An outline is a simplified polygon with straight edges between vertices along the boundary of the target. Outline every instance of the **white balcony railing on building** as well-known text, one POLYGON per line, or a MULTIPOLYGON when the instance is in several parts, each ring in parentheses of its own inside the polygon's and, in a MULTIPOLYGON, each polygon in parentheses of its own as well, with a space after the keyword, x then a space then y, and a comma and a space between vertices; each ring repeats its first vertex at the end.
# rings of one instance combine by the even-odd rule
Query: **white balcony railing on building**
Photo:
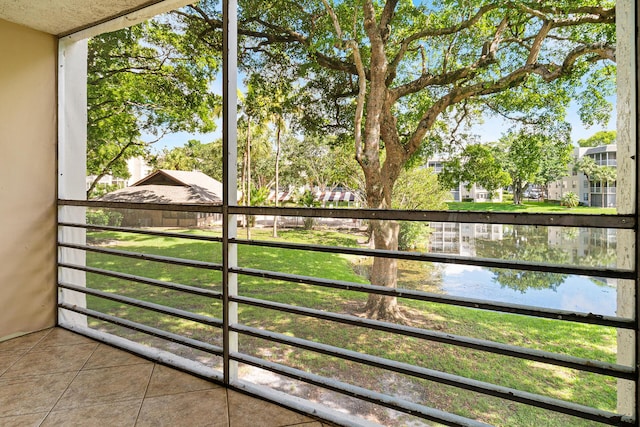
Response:
MULTIPOLYGON (((614 185, 613 187, 604 187, 604 193, 607 194, 616 194, 617 189, 614 185)), ((603 188, 601 187, 591 187, 590 189, 591 193, 598 194, 603 193, 603 188)))

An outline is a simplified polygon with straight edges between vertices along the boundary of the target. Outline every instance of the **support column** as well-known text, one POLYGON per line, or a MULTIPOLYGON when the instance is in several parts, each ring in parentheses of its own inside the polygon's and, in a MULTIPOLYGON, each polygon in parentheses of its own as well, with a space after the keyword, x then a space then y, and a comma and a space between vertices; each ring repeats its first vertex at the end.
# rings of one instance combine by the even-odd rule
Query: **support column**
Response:
MULTIPOLYGON (((637 90, 638 76, 637 59, 638 55, 636 30, 638 19, 636 2, 622 1, 616 5, 617 45, 617 150, 618 185, 617 210, 619 214, 638 214, 638 177, 637 154, 638 150, 637 131, 638 112, 637 105, 637 90)), ((618 280, 617 291, 617 316, 635 318, 637 328, 638 310, 638 292, 637 288, 638 278, 634 280, 618 280)), ((638 268, 638 232, 618 230, 617 252, 618 268, 638 268)), ((629 366, 635 366, 638 353, 637 331, 618 330, 617 343, 617 362, 629 366)), ((637 417, 638 399, 634 382, 626 380, 618 380, 617 412, 637 417)))
POLYGON ((234 382, 238 376, 237 362, 230 360, 229 354, 238 350, 238 334, 229 330, 230 325, 238 322, 237 303, 229 300, 238 294, 237 274, 228 270, 237 267, 237 245, 229 241, 237 237, 237 215, 229 213, 229 207, 237 207, 237 185, 237 0, 223 0, 223 155, 223 277, 223 359, 224 380, 226 384, 234 382))
MULTIPOLYGON (((87 105, 86 85, 87 77, 87 40, 73 41, 69 39, 60 39, 58 49, 58 198, 81 200, 86 199, 86 169, 87 105)), ((86 209, 82 207, 63 206, 58 208, 58 222, 86 223, 86 209)), ((86 233, 84 229, 72 228, 58 228, 58 239, 67 243, 86 244, 86 233)), ((86 255, 84 251, 58 247, 58 261, 84 266, 86 262, 86 255)), ((58 268, 58 281, 86 287, 86 272, 58 268)), ((58 310, 58 324, 87 327, 87 316, 63 310, 58 310)), ((86 307, 86 295, 68 290, 58 289, 58 300, 81 307, 86 307)))

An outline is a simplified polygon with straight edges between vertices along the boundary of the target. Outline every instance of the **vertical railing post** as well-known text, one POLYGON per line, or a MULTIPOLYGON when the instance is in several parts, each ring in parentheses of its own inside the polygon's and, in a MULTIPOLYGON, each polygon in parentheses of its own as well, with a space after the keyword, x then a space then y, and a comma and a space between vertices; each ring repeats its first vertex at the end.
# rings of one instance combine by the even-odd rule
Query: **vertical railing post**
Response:
MULTIPOLYGON (((86 91, 88 42, 84 39, 78 40, 63 38, 58 42, 58 145, 57 186, 58 198, 82 200, 86 198, 86 150, 87 128, 87 98, 86 91)), ((86 207, 63 206, 58 208, 58 221, 81 223, 86 221, 86 207)), ((86 230, 66 227, 58 230, 58 239, 67 243, 86 244, 86 230)), ((85 265, 87 255, 82 251, 65 248, 58 248, 58 261, 79 265, 85 265)), ((87 316, 59 309, 57 323, 69 326, 87 327, 87 316)), ((86 274, 80 270, 58 269, 58 280, 86 287, 86 274)), ((58 288, 58 300, 81 307, 86 307, 86 295, 58 288)))
POLYGON ((634 413, 636 426, 640 426, 640 325, 640 228, 637 221, 640 214, 640 199, 637 192, 640 191, 640 160, 637 158, 640 150, 640 142, 639 109, 640 97, 639 95, 640 75, 640 8, 637 2, 629 2, 633 5, 631 13, 635 18, 633 29, 633 62, 635 73, 635 79, 633 87, 634 107, 632 111, 634 116, 633 125, 633 139, 635 143, 635 152, 633 158, 635 161, 635 180, 633 190, 635 197, 635 201, 634 212, 636 216, 635 241, 635 270, 636 274, 635 287, 635 310, 634 314, 635 318, 635 347, 634 352, 635 356, 636 378, 636 384, 634 392, 635 398, 635 408, 634 413))
MULTIPOLYGON (((637 31, 638 19, 638 9, 635 2, 618 2, 616 9, 617 46, 616 51, 617 73, 617 169, 618 169, 616 186, 620 190, 617 195, 617 214, 638 214, 638 200, 639 176, 637 155, 638 151, 638 35, 637 31)), ((617 339, 617 363, 632 366, 638 366, 638 326, 640 302, 638 288, 639 279, 638 275, 640 259, 637 252, 640 247, 637 225, 634 231, 618 231, 617 250, 618 267, 628 269, 634 268, 636 280, 617 280, 617 316, 635 319, 635 331, 625 330, 618 330, 617 339)), ((617 412, 635 417, 638 426, 638 408, 640 404, 637 389, 638 377, 635 382, 627 380, 618 380, 617 395, 617 412)))
POLYGON ((231 332, 229 326, 238 321, 237 310, 237 303, 230 301, 231 297, 237 295, 237 275, 229 270, 237 266, 237 244, 229 242, 237 235, 237 222, 236 215, 229 213, 229 206, 237 206, 237 33, 237 0, 223 0, 223 154, 223 239, 222 246, 223 268, 222 276, 223 294, 223 370, 225 385, 233 382, 237 377, 237 363, 230 360, 229 356, 230 352, 237 351, 238 347, 237 333, 231 332))

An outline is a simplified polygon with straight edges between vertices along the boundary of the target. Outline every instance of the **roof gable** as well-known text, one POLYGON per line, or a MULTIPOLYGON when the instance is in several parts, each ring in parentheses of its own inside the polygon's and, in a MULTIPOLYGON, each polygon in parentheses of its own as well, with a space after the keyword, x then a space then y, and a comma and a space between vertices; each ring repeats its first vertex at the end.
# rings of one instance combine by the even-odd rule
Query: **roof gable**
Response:
POLYGON ((167 174, 160 170, 158 170, 143 178, 131 185, 131 187, 135 187, 147 185, 155 185, 178 186, 189 186, 182 182, 167 174))

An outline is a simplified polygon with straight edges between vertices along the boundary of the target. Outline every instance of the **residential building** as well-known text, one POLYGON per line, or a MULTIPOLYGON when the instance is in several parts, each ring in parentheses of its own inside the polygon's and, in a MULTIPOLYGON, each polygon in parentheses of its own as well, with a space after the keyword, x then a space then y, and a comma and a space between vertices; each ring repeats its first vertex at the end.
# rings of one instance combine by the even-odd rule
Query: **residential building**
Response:
MULTIPOLYGON (((153 169, 146 161, 143 157, 138 156, 126 160, 127 166, 129 174, 129 178, 122 178, 114 177, 111 175, 105 175, 98 181, 97 186, 108 190, 115 188, 119 189, 127 187, 132 185, 151 173, 153 169)), ((90 175, 86 177, 86 187, 87 191, 97 176, 95 175, 90 175)))
POLYGON ((575 167, 576 163, 586 156, 594 159, 596 165, 617 168, 617 144, 612 144, 595 147, 576 147, 574 150, 574 159, 568 167, 568 175, 548 185, 548 199, 551 200, 561 201, 565 194, 572 192, 579 196, 581 204, 589 206, 604 207, 613 207, 617 206, 616 194, 616 182, 611 183, 601 182, 587 176, 575 167))

